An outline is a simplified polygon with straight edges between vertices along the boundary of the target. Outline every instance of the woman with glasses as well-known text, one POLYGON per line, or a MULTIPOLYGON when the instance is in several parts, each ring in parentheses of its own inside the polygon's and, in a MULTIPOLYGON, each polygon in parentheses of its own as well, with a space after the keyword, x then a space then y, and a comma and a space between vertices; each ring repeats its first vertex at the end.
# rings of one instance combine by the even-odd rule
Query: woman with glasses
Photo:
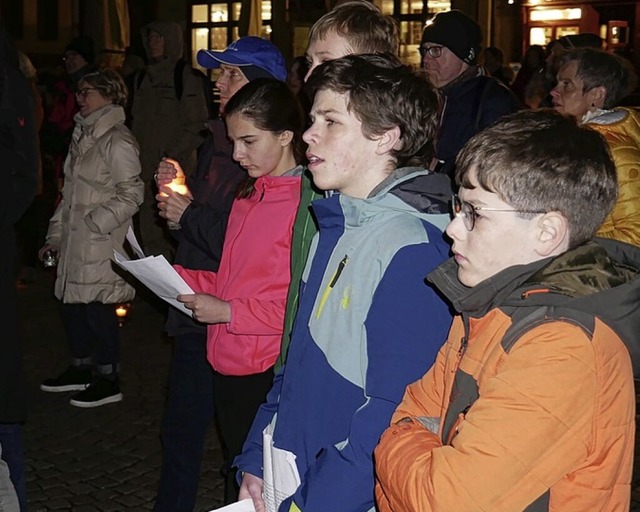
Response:
POLYGON ((622 99, 634 91, 637 84, 637 77, 630 63, 621 57, 594 48, 582 48, 567 52, 561 59, 556 85, 551 92, 554 107, 558 112, 576 117, 581 124, 585 124, 602 134, 607 141, 616 167, 618 182, 618 199, 614 208, 598 231, 597 236, 611 238, 640 246, 640 114, 633 109, 617 107, 622 99))
POLYGON ((127 90, 122 78, 114 70, 106 69, 85 75, 79 83, 76 93, 79 110, 64 168, 64 183, 59 204, 50 221, 45 244, 39 252, 40 260, 55 253, 57 262, 57 276, 54 293, 61 303, 61 311, 70 347, 71 364, 61 375, 45 380, 41 385, 42 391, 55 392, 80 391, 69 402, 76 407, 95 407, 122 400, 118 381, 119 359, 119 334, 114 305, 132 300, 136 292, 114 269, 111 261, 115 249, 123 254, 125 236, 143 199, 143 183, 141 179, 138 145, 128 128, 124 125, 127 90))

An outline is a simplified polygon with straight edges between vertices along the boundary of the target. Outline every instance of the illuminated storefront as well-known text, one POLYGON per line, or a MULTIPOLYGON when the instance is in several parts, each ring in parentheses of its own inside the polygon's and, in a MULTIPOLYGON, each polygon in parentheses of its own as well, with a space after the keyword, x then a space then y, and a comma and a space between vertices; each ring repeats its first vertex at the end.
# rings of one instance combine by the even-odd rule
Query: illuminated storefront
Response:
MULTIPOLYGON (((304 2, 291 3, 286 0, 261 0, 213 1, 205 2, 193 0, 189 4, 190 16, 188 27, 190 34, 190 50, 194 63, 197 50, 202 48, 223 49, 231 42, 239 37, 243 5, 260 11, 260 29, 254 34, 270 39, 273 28, 272 11, 278 3, 283 2, 290 18, 294 20, 301 18, 295 11, 289 11, 294 5, 303 6, 304 2)), ((386 14, 394 16, 399 22, 400 30, 400 56, 407 63, 418 64, 419 59, 418 49, 425 21, 430 19, 438 12, 451 9, 451 3, 446 0, 386 0, 374 0, 375 4, 386 14)), ((291 54, 295 56, 303 53, 306 46, 310 23, 298 23, 294 21, 293 26, 287 27, 293 34, 291 54)))
MULTIPOLYGON (((226 1, 224 2, 194 2, 190 7, 191 14, 190 25, 191 36, 190 47, 193 62, 196 66, 195 55, 199 49, 206 48, 218 50, 222 50, 232 42, 240 37, 240 26, 243 1, 226 1)), ((245 1, 245 5, 255 8, 258 3, 260 7, 260 28, 252 30, 253 35, 258 35, 265 38, 269 38, 272 30, 271 23, 272 0, 251 2, 251 4, 245 1)))
POLYGON ((563 36, 589 32, 597 34, 604 40, 607 49, 623 48, 629 46, 637 47, 637 43, 631 37, 633 27, 637 26, 640 16, 640 2, 633 2, 614 0, 584 1, 580 2, 548 0, 528 0, 523 5, 524 32, 523 43, 523 50, 532 45, 540 45, 545 46, 551 41, 563 36))

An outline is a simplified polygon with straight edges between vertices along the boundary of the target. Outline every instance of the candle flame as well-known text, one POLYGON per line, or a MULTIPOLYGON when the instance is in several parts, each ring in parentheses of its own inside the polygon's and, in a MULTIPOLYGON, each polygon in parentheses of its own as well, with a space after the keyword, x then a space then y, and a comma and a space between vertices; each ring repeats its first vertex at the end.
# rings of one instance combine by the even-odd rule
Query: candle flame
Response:
POLYGON ((175 180, 173 181, 167 185, 173 191, 182 195, 186 195, 188 191, 188 188, 183 184, 181 184, 175 183, 175 180))

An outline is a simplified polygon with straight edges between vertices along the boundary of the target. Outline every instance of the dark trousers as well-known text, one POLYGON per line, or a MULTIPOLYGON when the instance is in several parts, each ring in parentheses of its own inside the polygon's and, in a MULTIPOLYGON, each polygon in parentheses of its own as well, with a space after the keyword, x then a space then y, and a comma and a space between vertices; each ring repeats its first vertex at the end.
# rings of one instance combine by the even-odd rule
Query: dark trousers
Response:
POLYGON ((225 504, 234 503, 238 498, 239 488, 236 481, 236 470, 231 468, 235 457, 242 453, 242 448, 259 407, 265 400, 273 380, 273 367, 263 373, 245 376, 227 376, 214 372, 215 407, 226 465, 225 484, 225 504))
POLYGON ((0 443, 2 454, 2 458, 8 466, 10 473, 10 478, 17 495, 21 511, 27 511, 27 491, 26 486, 22 431, 21 425, 16 423, 10 424, 0 424, 0 443))
POLYGON ((206 332, 175 337, 172 359, 170 368, 168 396, 163 418, 161 435, 163 448, 163 455, 160 479, 154 512, 192 512, 195 506, 206 435, 214 417, 213 378, 213 371, 206 358, 206 332))
MULTIPOLYGON (((119 348, 119 329, 114 304, 105 304, 97 302, 86 304, 73 304, 61 303, 62 316, 70 347, 71 354, 74 359, 80 360, 93 357, 94 363, 99 366, 113 365, 115 371, 120 359, 119 348)), ((102 373, 111 373, 104 370, 102 373)))

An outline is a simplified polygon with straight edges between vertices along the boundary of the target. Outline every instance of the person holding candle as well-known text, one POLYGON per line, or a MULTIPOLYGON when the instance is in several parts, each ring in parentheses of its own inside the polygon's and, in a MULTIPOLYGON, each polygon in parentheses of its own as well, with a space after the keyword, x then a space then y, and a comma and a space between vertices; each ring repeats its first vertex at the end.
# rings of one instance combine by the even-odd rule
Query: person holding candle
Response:
POLYGON ((58 255, 55 295, 61 302, 61 311, 70 347, 72 363, 61 375, 42 381, 41 390, 49 392, 80 391, 69 400, 71 405, 79 407, 95 407, 123 400, 118 378, 119 366, 119 335, 117 318, 114 312, 116 304, 132 301, 136 291, 115 271, 111 261, 114 250, 124 253, 125 236, 143 199, 143 183, 140 177, 140 166, 138 146, 133 136, 124 123, 127 89, 120 75, 112 70, 106 69, 86 75, 80 82, 76 95, 79 107, 71 144, 65 163, 65 177, 61 200, 50 221, 45 243, 38 253, 41 260, 47 251, 56 251, 58 255))
MULTIPOLYGON (((170 231, 178 241, 174 262, 188 268, 216 272, 219 267, 228 218, 237 188, 246 178, 246 171, 232 158, 233 147, 227 136, 224 115, 227 103, 242 86, 260 77, 269 77, 284 81, 287 73, 284 57, 270 41, 248 35, 235 41, 224 51, 199 50, 198 63, 203 67, 221 69, 216 84, 220 92, 219 116, 208 122, 209 135, 200 149, 195 172, 186 177, 179 163, 166 157, 158 165, 155 181, 160 186, 170 183, 185 184, 188 192, 184 194, 174 193, 158 195, 160 216, 179 224, 180 229, 170 231)), ((154 508, 154 512, 181 512, 194 510, 206 435, 213 422, 214 412, 214 372, 206 356, 207 326, 173 308, 169 308, 165 329, 174 340, 169 376, 168 394, 162 421, 161 434, 163 453, 160 479, 154 508)), ((230 475, 227 480, 225 501, 231 501, 237 491, 230 475)), ((227 475, 228 462, 223 467, 222 473, 227 475)))
MULTIPOLYGON (((196 293, 177 296, 192 312, 194 319, 208 325, 207 342, 207 357, 214 370, 214 392, 216 413, 222 439, 229 461, 239 454, 258 407, 265 399, 273 378, 273 366, 279 353, 287 292, 290 279, 290 253, 292 228, 300 197, 300 185, 304 155, 302 136, 304 125, 304 113, 295 95, 282 80, 259 78, 243 86, 226 104, 225 113, 228 135, 233 144, 233 157, 248 173, 247 179, 238 189, 230 214, 218 272, 186 269, 177 265, 176 269, 196 293)), ((238 498, 234 472, 228 473, 225 493, 227 502, 238 498)), ((172 193, 167 187, 161 187, 164 192, 172 193)))

